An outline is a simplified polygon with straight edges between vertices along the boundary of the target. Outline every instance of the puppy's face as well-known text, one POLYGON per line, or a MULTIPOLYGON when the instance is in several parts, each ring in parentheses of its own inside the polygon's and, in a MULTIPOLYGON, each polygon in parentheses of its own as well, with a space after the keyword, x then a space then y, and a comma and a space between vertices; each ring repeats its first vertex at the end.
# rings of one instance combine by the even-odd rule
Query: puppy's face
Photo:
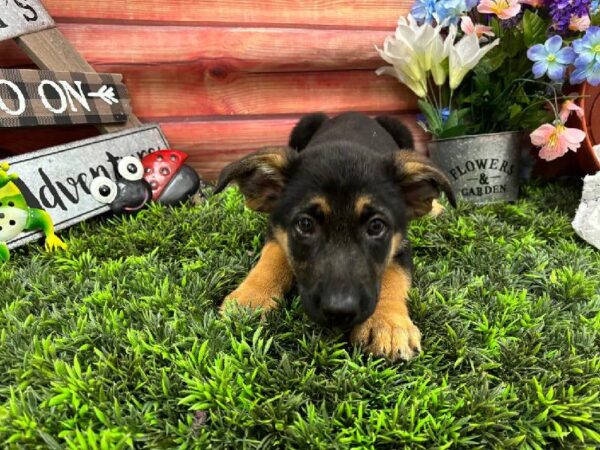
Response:
POLYGON ((250 155, 224 169, 219 180, 217 192, 232 181, 236 182, 246 197, 248 206, 256 210, 270 213, 271 236, 283 249, 297 282, 305 311, 315 321, 325 325, 345 328, 364 322, 374 311, 378 300, 383 272, 392 264, 404 265, 408 273, 410 267, 406 236, 407 224, 410 219, 424 215, 431 210, 433 201, 443 191, 454 201, 449 181, 429 160, 411 151, 377 151, 357 143, 327 142, 297 152, 289 148, 265 149, 250 155))
MULTIPOLYGON (((406 230, 406 223, 401 202, 388 201, 377 186, 370 190, 365 186, 361 189, 352 191, 346 189, 344 195, 336 195, 321 186, 314 186, 296 202, 294 192, 283 197, 278 210, 273 212, 273 236, 287 252, 289 261, 296 278, 304 309, 313 320, 325 325, 347 327, 363 322, 372 314, 377 303, 383 271, 393 260, 395 255, 401 248, 406 230)), ((304 188, 308 183, 299 182, 304 188)))

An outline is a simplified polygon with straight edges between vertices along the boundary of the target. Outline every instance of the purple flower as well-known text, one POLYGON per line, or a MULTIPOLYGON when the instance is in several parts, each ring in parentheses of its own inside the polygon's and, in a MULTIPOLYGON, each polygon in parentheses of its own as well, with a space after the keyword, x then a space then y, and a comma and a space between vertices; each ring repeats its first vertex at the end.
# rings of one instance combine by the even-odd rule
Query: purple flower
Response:
POLYGON ((563 33, 568 31, 569 24, 572 16, 582 17, 589 14, 589 8, 592 0, 548 0, 549 11, 553 21, 553 28, 560 33, 563 33))
POLYGON ((549 78, 554 81, 558 81, 563 80, 567 66, 573 62, 575 58, 575 53, 571 47, 562 48, 562 38, 557 35, 550 37, 544 44, 536 44, 527 51, 527 55, 530 60, 534 62, 532 71, 536 79, 540 78, 547 73, 549 78))

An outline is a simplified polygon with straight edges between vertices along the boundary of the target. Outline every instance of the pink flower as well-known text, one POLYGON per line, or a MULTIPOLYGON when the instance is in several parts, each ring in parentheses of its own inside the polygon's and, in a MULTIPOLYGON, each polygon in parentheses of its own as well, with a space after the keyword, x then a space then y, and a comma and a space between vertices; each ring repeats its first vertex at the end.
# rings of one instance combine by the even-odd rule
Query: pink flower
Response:
POLYGON ((468 16, 462 16, 460 25, 462 30, 466 35, 475 34, 480 39, 487 36, 492 37, 494 36, 494 32, 493 32, 491 27, 479 24, 475 25, 473 24, 472 19, 468 16))
POLYGON ((486 14, 494 14, 502 20, 507 20, 517 15, 521 9, 521 5, 518 0, 481 0, 477 8, 478 12, 486 14))
POLYGON ((572 112, 575 112, 581 120, 584 116, 584 110, 580 107, 571 99, 567 99, 562 106, 559 114, 560 120, 564 123, 566 122, 572 112))
POLYGON ((542 125, 530 134, 532 144, 539 147, 542 147, 539 154, 541 158, 550 161, 562 156, 570 150, 575 151, 579 148, 581 143, 585 138, 585 133, 581 130, 574 128, 566 128, 563 122, 557 121, 556 126, 548 123, 542 125))
POLYGON ((574 31, 585 31, 589 28, 591 23, 590 18, 587 14, 582 17, 578 17, 573 15, 570 20, 569 27, 568 25, 569 30, 574 31))
POLYGON ((525 4, 531 6, 535 8, 539 8, 544 5, 544 0, 520 0, 521 5, 522 4, 525 4))

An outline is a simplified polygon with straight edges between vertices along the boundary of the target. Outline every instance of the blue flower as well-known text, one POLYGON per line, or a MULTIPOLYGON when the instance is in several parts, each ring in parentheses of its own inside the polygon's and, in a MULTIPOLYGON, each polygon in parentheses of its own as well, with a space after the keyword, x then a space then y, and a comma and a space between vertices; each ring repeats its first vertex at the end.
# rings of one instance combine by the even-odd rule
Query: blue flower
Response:
POLYGON ((600 27, 594 26, 589 28, 583 38, 578 39, 573 42, 573 47, 576 57, 574 62, 575 68, 571 75, 570 80, 571 84, 578 84, 587 81, 594 86, 600 85, 600 27))
POLYGON ((600 0, 592 0, 591 4, 590 5, 590 15, 594 15, 595 14, 599 11, 600 7, 600 0))
POLYGON ((431 23, 435 20, 441 23, 446 20, 448 24, 457 24, 460 17, 472 9, 477 5, 478 0, 415 0, 411 12, 412 16, 416 19, 419 24, 426 23, 431 23))
POLYGON ((440 110, 442 121, 445 124, 448 120, 451 113, 450 109, 447 107, 445 107, 440 110))
POLYGON ((436 13, 436 8, 437 0, 416 0, 411 10, 412 16, 420 23, 431 23, 434 18, 434 13, 436 13))
MULTIPOLYGON (((447 124, 446 123, 451 113, 450 109, 447 107, 445 107, 437 110, 440 114, 442 121, 443 124, 447 124)), ((417 122, 426 123, 424 124, 428 123, 426 118, 424 114, 420 113, 418 113, 416 117, 417 122)))
POLYGON ((459 19, 467 10, 467 4, 465 0, 442 0, 437 3, 436 12, 439 18, 439 21, 442 22, 446 20, 448 24, 457 24, 459 19))
POLYGON ((583 38, 578 39, 573 42, 573 48, 577 56, 574 64, 577 66, 587 65, 595 61, 600 61, 600 27, 596 26, 592 26, 587 31, 583 38))
POLYGON ((570 82, 572 84, 578 84, 582 83, 586 81, 593 86, 598 86, 600 83, 600 60, 588 64, 576 65, 575 70, 571 73, 570 82))
POLYGON ((567 66, 573 62, 575 58, 575 53, 571 47, 562 48, 562 38, 557 35, 550 37, 544 44, 538 44, 532 47, 527 51, 527 55, 530 60, 534 62, 533 69, 534 78, 540 78, 547 73, 549 78, 554 81, 559 81, 563 80, 567 66))

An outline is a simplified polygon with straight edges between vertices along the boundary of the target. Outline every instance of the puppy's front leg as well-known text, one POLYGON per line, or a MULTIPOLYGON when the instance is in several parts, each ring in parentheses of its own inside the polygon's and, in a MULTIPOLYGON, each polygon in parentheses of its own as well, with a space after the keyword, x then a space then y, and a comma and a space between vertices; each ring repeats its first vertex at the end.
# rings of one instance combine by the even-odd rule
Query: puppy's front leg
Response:
POLYGON ((384 271, 379 301, 372 316, 363 323, 353 328, 350 341, 354 344, 361 344, 366 352, 379 356, 383 356, 393 361, 400 359, 409 360, 420 351, 421 334, 419 330, 410 319, 406 300, 411 281, 410 276, 405 269, 396 264, 393 264, 384 271))
POLYGON ((238 288, 226 297, 221 308, 222 312, 234 303, 244 307, 249 307, 254 309, 261 308, 265 313, 277 305, 275 298, 280 298, 291 288, 293 281, 293 274, 290 267, 285 253, 280 244, 274 241, 268 241, 263 248, 260 258, 258 262, 238 288))

